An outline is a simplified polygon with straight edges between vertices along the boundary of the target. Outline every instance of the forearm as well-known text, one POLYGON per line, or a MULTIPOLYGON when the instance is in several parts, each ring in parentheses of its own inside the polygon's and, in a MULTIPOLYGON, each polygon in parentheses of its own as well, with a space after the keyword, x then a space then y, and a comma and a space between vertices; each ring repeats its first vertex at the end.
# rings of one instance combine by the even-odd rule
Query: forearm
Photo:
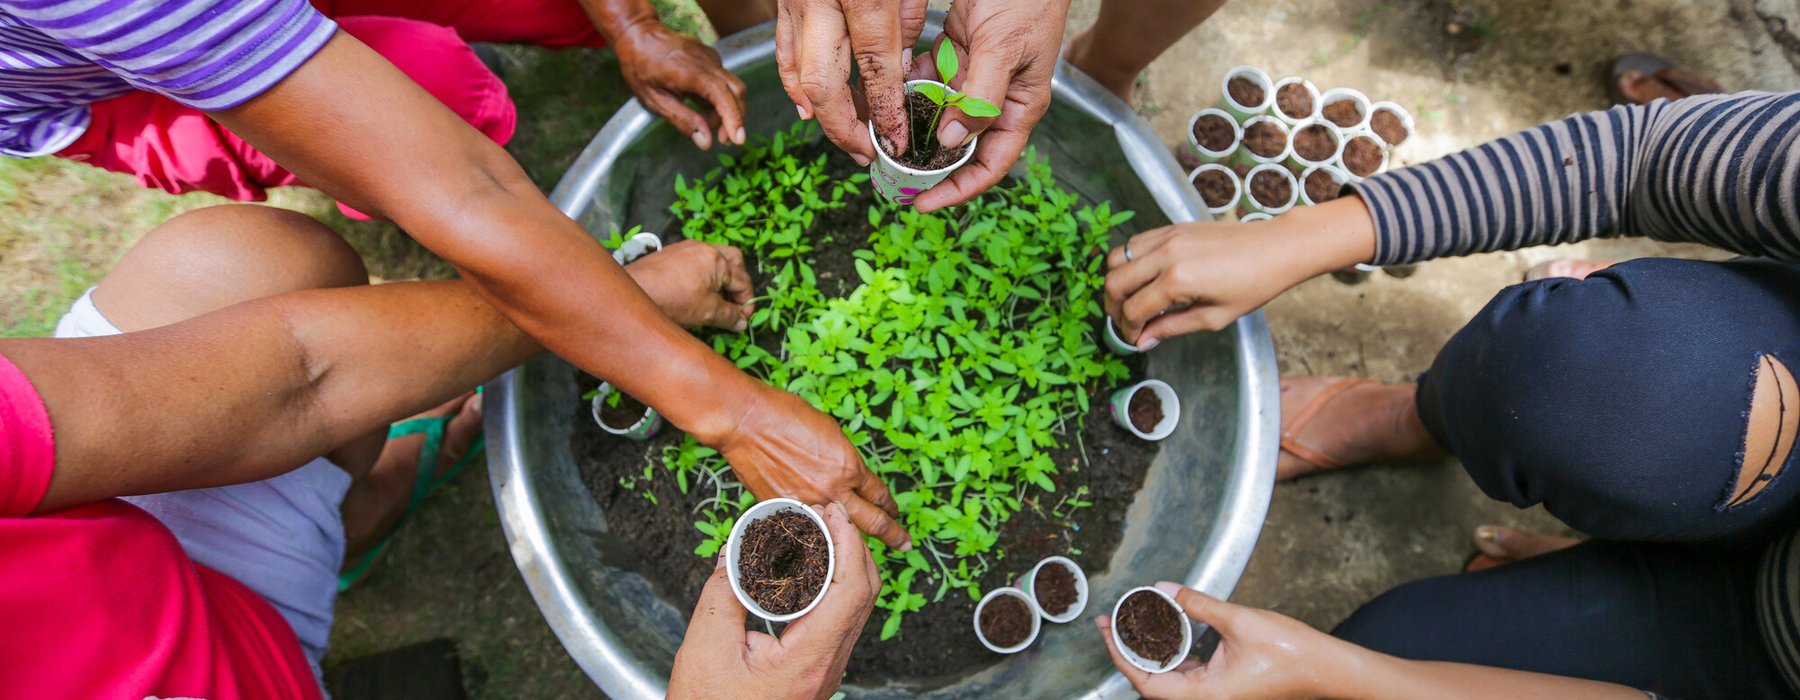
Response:
POLYGON ((1369 204, 1379 235, 1375 263, 1390 264, 1626 234, 1709 244, 1745 254, 1800 260, 1800 202, 1783 194, 1794 186, 1796 129, 1792 110, 1800 95, 1701 96, 1639 107, 1621 107, 1549 123, 1439 160, 1376 176, 1354 188, 1369 204))
POLYGON ((1648 694, 1644 691, 1614 684, 1543 674, 1458 663, 1409 661, 1354 647, 1357 656, 1354 667, 1338 677, 1338 687, 1321 687, 1319 696, 1360 700, 1434 700, 1452 697, 1470 700, 1578 699, 1589 700, 1647 700, 1648 694))
POLYGON ((655 10, 648 0, 579 0, 582 9, 596 28, 608 40, 609 44, 617 45, 619 40, 635 28, 646 23, 653 23, 660 26, 660 19, 655 10))

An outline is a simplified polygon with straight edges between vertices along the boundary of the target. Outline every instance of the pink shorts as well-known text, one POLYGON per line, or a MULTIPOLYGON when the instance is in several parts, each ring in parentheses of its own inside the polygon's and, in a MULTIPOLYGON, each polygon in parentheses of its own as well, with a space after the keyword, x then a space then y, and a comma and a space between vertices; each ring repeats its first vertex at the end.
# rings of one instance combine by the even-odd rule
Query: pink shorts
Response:
MULTIPOLYGON (((335 19, 342 30, 375 50, 471 125, 504 146, 516 128, 516 112, 503 83, 483 65, 466 42, 526 43, 548 47, 603 46, 604 41, 575 0, 312 0, 316 8, 335 19)), ((264 201, 267 188, 303 184, 290 172, 199 111, 154 93, 140 92, 94 103, 89 131, 56 156, 135 176, 142 185, 176 194, 201 190, 239 201, 264 201)))

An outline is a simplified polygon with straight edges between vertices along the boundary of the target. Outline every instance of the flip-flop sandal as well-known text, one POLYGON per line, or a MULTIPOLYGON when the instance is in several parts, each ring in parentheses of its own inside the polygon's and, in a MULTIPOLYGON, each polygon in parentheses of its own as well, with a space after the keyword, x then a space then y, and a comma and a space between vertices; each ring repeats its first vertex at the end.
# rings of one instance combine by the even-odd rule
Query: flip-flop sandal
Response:
POLYGON ((1726 91, 1723 86, 1716 82, 1681 69, 1662 57, 1647 53, 1627 53, 1615 59, 1607 86, 1609 95, 1617 104, 1644 104, 1627 93, 1625 85, 1628 79, 1643 76, 1653 77, 1669 86, 1674 91, 1690 95, 1722 93, 1726 91))
POLYGON ((450 481, 485 452, 485 435, 477 435, 461 458, 442 476, 435 475, 447 425, 461 412, 456 412, 447 416, 414 418, 391 426, 388 436, 390 440, 421 433, 425 436, 421 446, 418 472, 407 504, 401 516, 377 544, 362 555, 354 565, 343 570, 339 575, 338 592, 343 592, 364 578, 387 548, 394 535, 431 493, 450 481))
POLYGON ((1347 467, 1348 463, 1300 443, 1299 437, 1310 423, 1330 401, 1349 389, 1368 384, 1379 384, 1377 380, 1366 378, 1343 378, 1329 385, 1309 401, 1295 417, 1291 425, 1284 426, 1281 433, 1280 448, 1321 471, 1347 467))

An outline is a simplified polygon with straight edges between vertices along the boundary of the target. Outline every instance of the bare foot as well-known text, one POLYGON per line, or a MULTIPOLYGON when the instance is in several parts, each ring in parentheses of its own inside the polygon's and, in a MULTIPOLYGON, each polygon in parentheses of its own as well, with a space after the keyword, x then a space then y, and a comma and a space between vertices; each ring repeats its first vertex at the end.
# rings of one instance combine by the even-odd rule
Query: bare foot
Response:
POLYGON ((1578 544, 1580 540, 1566 537, 1527 532, 1496 525, 1483 525, 1475 529, 1472 540, 1480 552, 1466 567, 1466 571, 1478 571, 1531 557, 1556 551, 1578 544))
MULTIPOLYGON (((418 434, 388 440, 375 464, 365 476, 353 482, 341 505, 346 537, 346 566, 351 565, 393 528, 404 512, 414 486, 420 465, 420 452, 425 436, 418 434)), ((447 473, 465 453, 482 429, 481 394, 466 394, 414 417, 455 416, 446 426, 442 445, 435 464, 437 476, 447 473)))
POLYGON ((1089 28, 1070 41, 1064 50, 1065 57, 1073 66, 1094 79, 1129 105, 1132 101, 1132 96, 1138 72, 1130 68, 1105 64, 1099 61, 1091 49, 1093 29, 1089 28))
POLYGON ((1571 278, 1579 280, 1615 264, 1611 262, 1601 262, 1563 258, 1559 258, 1540 263, 1528 269, 1524 277, 1525 281, 1534 281, 1553 278, 1571 278))
MULTIPOLYGON (((1407 461, 1432 458, 1443 455, 1418 418, 1415 402, 1416 386, 1411 384, 1391 385, 1369 382, 1351 386, 1325 401, 1290 440, 1312 451, 1328 457, 1331 463, 1314 462, 1285 448, 1278 455, 1277 480, 1287 480, 1339 465, 1349 466, 1378 461, 1407 461)), ((1339 377, 1294 376, 1281 378, 1281 412, 1284 435, 1290 432, 1295 421, 1325 390, 1344 379, 1339 377)))

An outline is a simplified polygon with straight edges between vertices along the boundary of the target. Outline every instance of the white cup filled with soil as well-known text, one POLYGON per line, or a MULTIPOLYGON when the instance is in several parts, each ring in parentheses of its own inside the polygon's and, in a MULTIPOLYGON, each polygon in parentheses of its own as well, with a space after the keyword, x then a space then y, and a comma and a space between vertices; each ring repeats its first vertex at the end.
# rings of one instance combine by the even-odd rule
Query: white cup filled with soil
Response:
POLYGON ((1274 83, 1275 97, 1274 109, 1270 114, 1290 125, 1294 125, 1313 120, 1317 115, 1320 102, 1320 94, 1316 86, 1307 79, 1297 76, 1292 76, 1280 80, 1274 83))
POLYGON ((590 409, 592 417, 596 424, 606 432, 637 441, 645 441, 655 436, 664 421, 657 412, 628 394, 618 391, 608 383, 602 382, 592 395, 590 409))
POLYGON ((1285 124, 1271 116, 1257 116, 1246 121, 1243 126, 1243 137, 1231 163, 1247 168, 1259 165, 1282 163, 1288 156, 1291 150, 1290 128, 1285 124))
POLYGON ((1030 595, 1036 608, 1045 620, 1055 623, 1067 623, 1076 619, 1086 608, 1088 601, 1088 581, 1084 571, 1073 561, 1063 556, 1051 556, 1042 560, 1024 577, 1020 588, 1030 595))
POLYGON ((1198 192, 1207 211, 1216 216, 1225 214, 1236 207, 1242 195, 1242 184, 1233 169, 1221 164, 1213 163, 1200 166, 1189 174, 1189 180, 1198 192))
POLYGON ((1301 192, 1301 203, 1308 206, 1320 204, 1339 198, 1345 185, 1351 182, 1349 174, 1335 165, 1314 165, 1305 169, 1300 176, 1301 192))
POLYGON ((1127 592, 1116 604, 1112 614, 1112 635, 1114 644, 1129 663, 1139 669, 1152 674, 1168 672, 1181 663, 1192 649, 1193 630, 1185 613, 1171 596, 1153 587, 1139 587, 1127 592))
POLYGON ((799 618, 812 610, 824 596, 835 569, 835 547, 824 518, 799 500, 776 498, 759 502, 744 512, 733 526, 726 546, 728 578, 735 596, 752 615, 774 622, 786 622, 799 618))
POLYGON ((1338 160, 1343 148, 1343 133, 1325 121, 1310 120, 1294 126, 1291 133, 1291 144, 1289 156, 1285 163, 1295 169, 1302 170, 1317 165, 1329 164, 1338 160))
POLYGON ((1017 653, 1029 647, 1037 638, 1041 630, 1040 615, 1030 597, 1017 587, 1002 587, 991 591, 981 599, 974 612, 974 628, 979 641, 991 651, 1001 654, 1017 653))
POLYGON ((1351 176, 1353 182, 1359 182, 1386 169, 1389 162, 1389 150, 1373 132, 1364 131, 1351 134, 1345 141, 1343 151, 1339 161, 1341 168, 1351 176))
POLYGON ((1415 122, 1411 113, 1396 103, 1389 101, 1381 101, 1371 105, 1371 115, 1369 123, 1369 130, 1374 132, 1384 143, 1391 147, 1398 147, 1410 139, 1415 131, 1415 122))
POLYGON ((1202 164, 1218 163, 1229 159, 1238 147, 1242 137, 1242 126, 1230 114, 1219 108, 1207 108, 1199 111, 1190 120, 1188 131, 1188 141, 1191 150, 1202 164))
POLYGON ((1116 391, 1111 398, 1110 412, 1115 422, 1138 437, 1148 441, 1159 441, 1168 437, 1174 430, 1180 418, 1180 406, 1178 396, 1171 386, 1160 380, 1148 379, 1116 391))
POLYGON ((1276 216, 1289 210, 1298 202, 1299 188, 1297 179, 1284 165, 1268 164, 1252 168, 1244 177, 1246 195, 1243 199, 1245 209, 1252 213, 1261 212, 1276 216))
POLYGON ((1238 66, 1226 72, 1221 80, 1221 108, 1240 121, 1267 113, 1274 104, 1275 94, 1273 81, 1263 70, 1249 66, 1238 66))
POLYGON ((938 140, 937 131, 943 116, 951 107, 942 107, 917 90, 922 85, 930 85, 949 94, 956 93, 943 83, 930 80, 911 80, 906 83, 909 124, 909 145, 907 151, 897 158, 891 154, 891 145, 877 134, 872 120, 868 126, 870 137, 877 147, 878 157, 869 167, 874 188, 882 197, 900 204, 911 204, 916 195, 936 185, 972 158, 979 136, 972 136, 961 147, 945 148, 938 140))
POLYGON ((1371 102, 1363 92, 1350 88, 1335 88, 1321 93, 1319 117, 1345 131, 1355 131, 1363 129, 1369 121, 1371 102))
POLYGON ((1107 315, 1105 327, 1105 341, 1109 351, 1122 356, 1128 356, 1141 352, 1137 346, 1124 341, 1111 317, 1107 315))

